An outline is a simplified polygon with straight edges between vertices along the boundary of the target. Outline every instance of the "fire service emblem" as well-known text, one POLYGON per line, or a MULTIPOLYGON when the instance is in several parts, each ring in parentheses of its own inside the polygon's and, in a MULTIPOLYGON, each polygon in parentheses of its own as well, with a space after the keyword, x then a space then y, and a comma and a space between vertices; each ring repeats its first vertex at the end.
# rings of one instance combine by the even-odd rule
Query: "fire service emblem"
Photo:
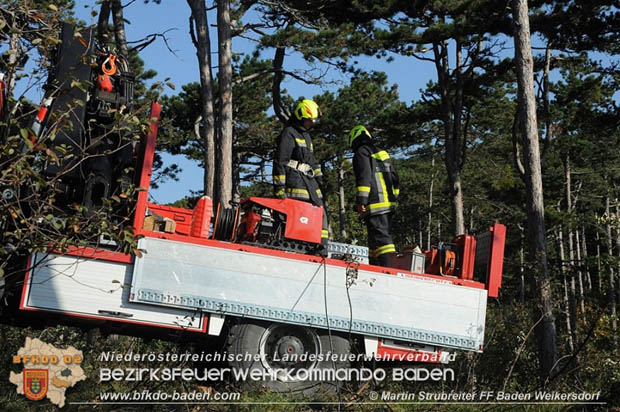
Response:
POLYGON ((23 369, 23 381, 24 393, 27 398, 33 400, 40 400, 44 398, 48 391, 48 369, 23 369))

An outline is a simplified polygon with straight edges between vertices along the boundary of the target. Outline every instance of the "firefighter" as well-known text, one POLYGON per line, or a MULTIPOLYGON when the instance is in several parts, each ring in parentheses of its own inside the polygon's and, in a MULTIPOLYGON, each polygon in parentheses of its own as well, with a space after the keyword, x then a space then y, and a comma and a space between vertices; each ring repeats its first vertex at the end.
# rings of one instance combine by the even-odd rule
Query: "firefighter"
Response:
MULTIPOLYGON (((316 161, 313 151, 312 139, 309 133, 321 114, 317 103, 309 99, 304 99, 296 107, 289 123, 277 138, 277 146, 273 166, 273 179, 275 195, 280 198, 288 198, 309 202, 316 206, 324 207, 321 188, 322 172, 316 161)), ((323 246, 321 254, 325 255, 327 251, 328 231, 327 215, 324 208, 322 224, 321 242, 323 246)))
POLYGON ((391 235, 392 218, 396 207, 397 198, 399 194, 399 183, 398 176, 387 152, 379 149, 375 146, 367 129, 362 125, 357 125, 349 132, 349 144, 354 154, 353 165, 356 183, 356 209, 366 224, 368 235, 369 259, 370 264, 386 267, 390 266, 390 261, 396 250, 391 235))

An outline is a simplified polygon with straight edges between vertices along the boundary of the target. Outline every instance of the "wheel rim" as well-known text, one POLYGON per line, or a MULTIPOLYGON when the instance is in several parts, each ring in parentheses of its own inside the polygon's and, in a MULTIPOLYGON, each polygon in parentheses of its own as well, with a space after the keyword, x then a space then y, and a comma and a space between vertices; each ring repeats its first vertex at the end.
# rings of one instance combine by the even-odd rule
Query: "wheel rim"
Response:
POLYGON ((312 329, 300 326, 281 324, 276 324, 269 327, 260 338, 260 348, 261 362, 265 369, 270 371, 276 375, 279 380, 291 382, 299 380, 294 377, 290 377, 300 370, 309 370, 315 367, 320 361, 321 347, 318 334, 312 329))

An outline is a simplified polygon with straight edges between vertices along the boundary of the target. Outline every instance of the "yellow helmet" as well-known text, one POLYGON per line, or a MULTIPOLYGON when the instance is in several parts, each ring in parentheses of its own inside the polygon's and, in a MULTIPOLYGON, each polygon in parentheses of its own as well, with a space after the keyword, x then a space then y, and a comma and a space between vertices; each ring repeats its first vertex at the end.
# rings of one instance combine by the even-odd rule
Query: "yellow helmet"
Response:
POLYGON ((298 120, 307 119, 316 120, 321 114, 317 103, 312 100, 308 99, 304 99, 297 105, 294 111, 295 116, 298 120))
POLYGON ((366 133, 370 138, 371 136, 367 129, 362 125, 358 125, 354 127, 353 127, 349 133, 349 145, 352 146, 355 139, 361 135, 362 133, 366 133))

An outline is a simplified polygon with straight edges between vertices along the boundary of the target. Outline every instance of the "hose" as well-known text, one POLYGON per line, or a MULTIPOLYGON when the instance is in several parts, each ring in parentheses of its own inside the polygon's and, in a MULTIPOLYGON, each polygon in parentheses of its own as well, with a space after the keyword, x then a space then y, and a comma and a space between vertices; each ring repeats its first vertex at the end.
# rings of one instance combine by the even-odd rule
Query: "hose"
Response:
POLYGON ((216 222, 216 230, 213 236, 213 238, 217 240, 230 241, 232 236, 235 225, 236 208, 220 208, 217 215, 216 222))

